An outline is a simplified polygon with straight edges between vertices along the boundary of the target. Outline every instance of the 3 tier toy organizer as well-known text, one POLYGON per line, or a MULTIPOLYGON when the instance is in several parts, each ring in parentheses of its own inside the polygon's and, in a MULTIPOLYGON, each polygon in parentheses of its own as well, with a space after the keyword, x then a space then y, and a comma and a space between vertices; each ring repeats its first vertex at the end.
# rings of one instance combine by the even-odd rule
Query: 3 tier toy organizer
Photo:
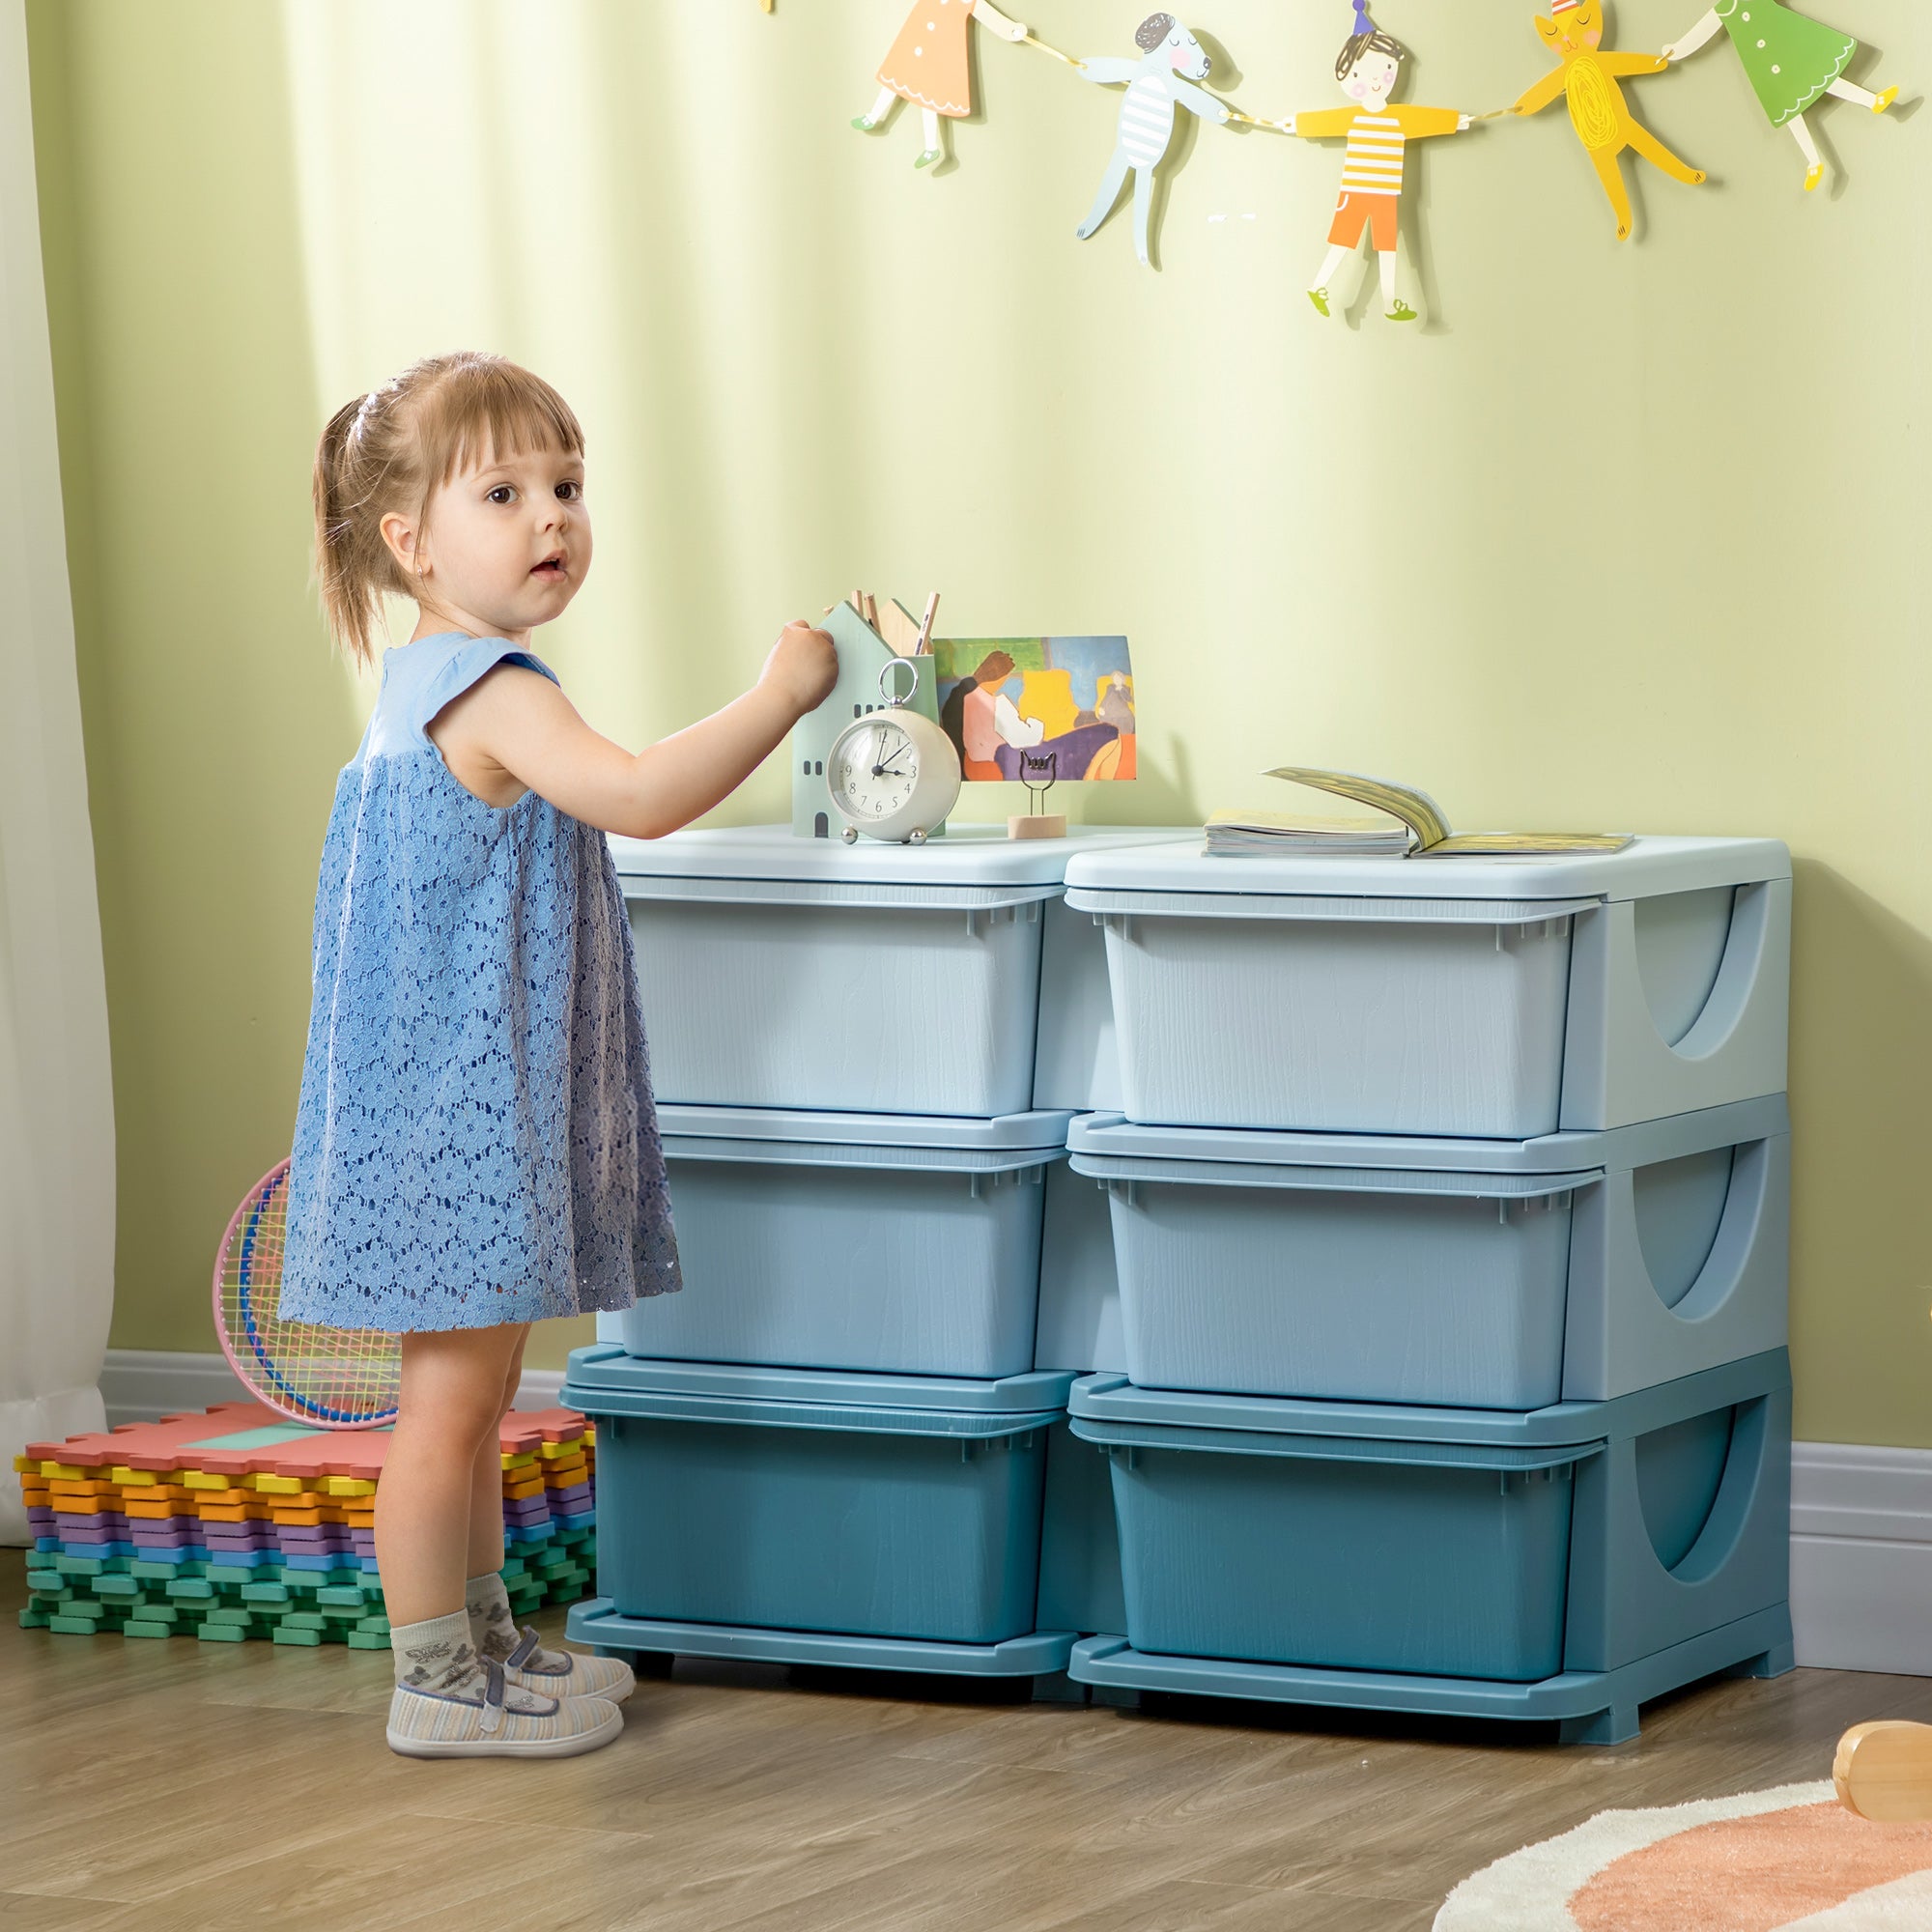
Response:
POLYGON ((1076 1114, 1113 1101, 1110 998, 1100 931, 1061 904, 1068 859, 1171 834, 1079 833, 1065 841, 1012 843, 992 828, 957 827, 923 848, 798 839, 780 827, 685 834, 648 844, 612 840, 630 910, 687 1290, 600 1321, 600 1344, 572 1355, 568 1398, 598 1419, 605 1503, 597 1598, 572 1611, 571 1635, 652 1667, 678 1654, 1034 1680, 1063 1695, 1075 1638, 1119 1623, 1117 1583, 1101 1609, 1079 1614, 1089 1576, 1117 1577, 1118 1559, 1085 1553, 1096 1523, 1112 1533, 1103 1458, 1069 1435, 1065 1399, 1076 1370, 1035 1367, 1042 1253, 1065 1255, 1089 1303, 1110 1291, 1104 1194, 1065 1176, 1067 1126, 1076 1114), (1075 1553, 1040 1620, 1042 1541, 1075 1553))
POLYGON ((616 845, 634 924, 688 1291, 601 1321, 599 1346, 574 1355, 564 1398, 600 1424, 600 1597, 572 1613, 573 1636, 644 1661, 682 1654, 1017 1677, 1063 1695, 1069 1676, 1119 1702, 1152 1690, 1558 1721, 1570 1739, 1631 1737, 1641 1700, 1717 1670, 1787 1668, 1787 853, 1773 841, 1644 838, 1621 854, 1563 860, 1208 860, 1195 834, 1092 834, 1032 846, 960 828, 923 850, 834 846, 764 829, 616 845))
POLYGON ((1610 1744, 1635 1735, 1640 1701, 1719 1669, 1769 1675, 1788 1668, 1789 1368, 1786 1354, 1788 853, 1775 842, 1657 838, 1609 856, 1499 860, 1211 859, 1181 845, 1074 860, 1065 903, 1104 926, 1120 1052, 1121 1112, 1073 1124, 1071 1168, 1108 1189, 1119 1272, 1121 1361, 1073 1387, 1071 1431, 1108 1455, 1123 1570, 1124 1628, 1076 1644, 1070 1673, 1086 1684, 1389 1710, 1558 1720, 1565 1738, 1610 1744))

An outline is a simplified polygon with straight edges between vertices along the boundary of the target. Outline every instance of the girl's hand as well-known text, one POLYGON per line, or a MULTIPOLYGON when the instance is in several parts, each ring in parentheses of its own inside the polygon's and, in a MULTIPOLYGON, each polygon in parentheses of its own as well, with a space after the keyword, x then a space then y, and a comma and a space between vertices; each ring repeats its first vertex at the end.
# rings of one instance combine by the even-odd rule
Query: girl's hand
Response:
POLYGON ((784 627, 768 657, 759 679, 760 686, 780 696, 797 719, 816 709, 832 692, 838 680, 838 665, 836 646, 829 634, 798 619, 784 627))

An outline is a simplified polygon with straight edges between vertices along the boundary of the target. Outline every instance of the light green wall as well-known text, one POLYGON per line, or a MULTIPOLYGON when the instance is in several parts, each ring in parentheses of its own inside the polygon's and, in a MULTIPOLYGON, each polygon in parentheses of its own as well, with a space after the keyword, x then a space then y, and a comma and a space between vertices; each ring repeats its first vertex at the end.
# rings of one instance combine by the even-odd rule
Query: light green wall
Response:
MULTIPOLYGON (((956 129, 957 171, 916 175, 910 124, 868 141, 850 131, 902 0, 30 0, 43 196, 113 1022, 121 1153, 118 1345, 206 1348, 205 1271, 232 1201, 287 1143, 305 1015, 309 899, 333 772, 352 751, 368 697, 326 654, 304 580, 307 455, 326 411, 419 353, 465 343, 504 349, 556 380, 588 424, 601 556, 589 589, 546 646, 586 716, 628 743, 671 729, 743 687, 779 622, 862 582, 913 599, 942 585, 948 627, 971 634, 1123 628, 1135 639, 1144 781, 1075 809, 1165 823, 1268 797, 1256 773, 1284 759, 1383 771, 1426 783, 1460 823, 1777 834, 1797 853, 1795 1336, 1802 1435, 1932 1445, 1932 1217, 1920 1174, 1932 1015, 1923 515, 1913 432, 1925 420, 1927 122, 1830 104, 1816 127, 1843 172, 1807 199, 1795 145, 1767 127, 1727 44, 1631 89, 1659 135, 1714 175, 1700 191, 1641 173, 1639 241, 1623 246, 1561 110, 1429 145, 1409 211, 1435 320, 1423 330, 1317 319, 1300 292, 1321 250, 1339 155, 1262 133, 1190 133, 1169 196, 1161 274, 1138 269, 1122 220, 1083 246, 1071 236, 1110 151, 1115 104, 1050 61, 980 37, 984 118, 956 129)), ((1494 108, 1544 71, 1528 0, 1385 1, 1385 26, 1418 43, 1408 99, 1494 108)), ((1216 77, 1264 114, 1328 104, 1347 5, 1218 0, 1196 18, 1229 55, 1216 77)), ((1932 80, 1932 24, 1913 0, 1826 0, 1904 82, 1932 80)), ((1125 50, 1136 6, 1033 0, 1039 33, 1077 51, 1125 50)), ((1621 42, 1653 47, 1690 27, 1697 0, 1623 0, 1621 42)), ((779 816, 784 781, 773 769, 731 806, 736 818, 779 816)))

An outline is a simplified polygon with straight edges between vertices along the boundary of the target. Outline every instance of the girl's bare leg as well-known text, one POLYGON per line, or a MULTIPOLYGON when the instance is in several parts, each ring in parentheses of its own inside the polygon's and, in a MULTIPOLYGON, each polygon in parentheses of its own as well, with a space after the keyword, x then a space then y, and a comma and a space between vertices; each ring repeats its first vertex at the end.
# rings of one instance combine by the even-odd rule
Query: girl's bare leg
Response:
POLYGON ((492 1462, 497 1514, 494 1569, 501 1562, 500 1479, 495 1458, 506 1378, 527 1333, 525 1323, 403 1336, 400 1408, 377 1494, 374 1537, 391 1626, 411 1625, 463 1611, 467 1577, 478 1573, 469 1562, 476 1545, 474 1498, 485 1444, 492 1462))
MULTIPOLYGON (((472 1470, 469 1503, 469 1537, 466 1578, 491 1575, 501 1569, 504 1553, 502 1477, 498 1430, 494 1424, 486 1439, 478 1445, 472 1470)), ((524 1324, 508 1363, 495 1423, 498 1425, 515 1404, 530 1326, 524 1324)))
POLYGON ((1827 88, 1828 93, 1869 109, 1877 107, 1879 96, 1841 77, 1833 81, 1827 88))

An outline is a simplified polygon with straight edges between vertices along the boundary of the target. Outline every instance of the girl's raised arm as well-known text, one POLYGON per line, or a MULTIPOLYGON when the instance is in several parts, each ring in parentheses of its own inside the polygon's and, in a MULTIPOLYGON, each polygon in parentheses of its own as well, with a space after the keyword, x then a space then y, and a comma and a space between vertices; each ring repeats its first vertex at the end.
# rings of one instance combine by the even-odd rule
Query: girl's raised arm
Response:
POLYGON ((736 789, 831 691, 837 679, 837 652, 829 636, 799 621, 781 632, 754 687, 723 709, 635 755, 590 728, 555 683, 524 666, 500 665, 438 714, 428 732, 460 782, 482 797, 479 784, 505 775, 571 815, 607 833, 642 838, 663 838, 704 814, 736 789))

